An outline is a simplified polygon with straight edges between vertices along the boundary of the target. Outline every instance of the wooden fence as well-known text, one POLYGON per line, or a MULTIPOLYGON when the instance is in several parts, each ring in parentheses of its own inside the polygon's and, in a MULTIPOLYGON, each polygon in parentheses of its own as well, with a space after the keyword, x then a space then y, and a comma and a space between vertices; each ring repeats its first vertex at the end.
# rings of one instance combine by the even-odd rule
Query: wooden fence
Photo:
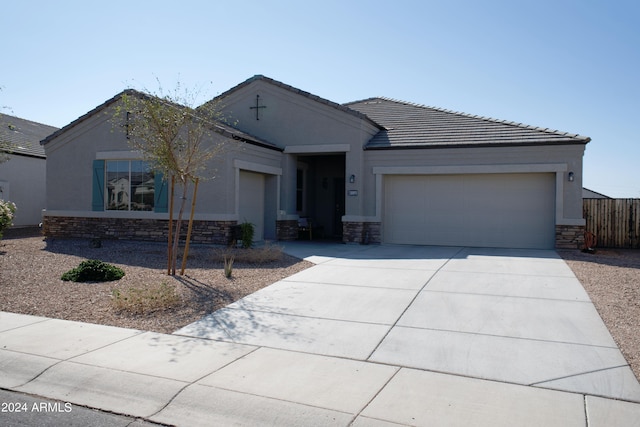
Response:
POLYGON ((596 247, 619 248, 640 248, 640 199, 583 199, 583 211, 586 222, 586 232, 591 232, 596 236, 597 241, 596 247))

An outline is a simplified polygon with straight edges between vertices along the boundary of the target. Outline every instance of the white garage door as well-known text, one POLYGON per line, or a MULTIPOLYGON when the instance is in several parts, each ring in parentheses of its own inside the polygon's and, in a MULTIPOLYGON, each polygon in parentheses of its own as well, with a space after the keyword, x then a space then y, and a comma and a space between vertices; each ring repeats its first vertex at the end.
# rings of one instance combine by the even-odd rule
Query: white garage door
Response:
POLYGON ((254 241, 262 241, 264 237, 264 215, 265 209, 264 205, 265 197, 265 179, 263 174, 241 170, 239 174, 240 181, 239 208, 239 223, 248 222, 254 224, 254 241))
POLYGON ((384 177, 383 241, 387 243, 488 247, 541 248, 553 248, 555 239, 555 175, 551 173, 526 174, 476 174, 454 175, 388 175, 384 177))

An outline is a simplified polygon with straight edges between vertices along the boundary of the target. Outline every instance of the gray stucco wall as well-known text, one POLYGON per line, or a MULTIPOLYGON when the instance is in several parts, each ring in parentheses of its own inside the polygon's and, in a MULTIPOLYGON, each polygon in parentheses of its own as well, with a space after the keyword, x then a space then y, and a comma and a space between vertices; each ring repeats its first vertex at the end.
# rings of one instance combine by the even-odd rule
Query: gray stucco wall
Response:
POLYGON ((53 211, 61 210, 76 211, 91 211, 92 193, 92 162, 97 158, 95 153, 104 152, 131 151, 122 132, 115 129, 110 120, 111 116, 108 112, 98 113, 79 123, 57 138, 45 144, 45 150, 47 157, 47 186, 46 209, 53 211))
MULTIPOLYGON (((112 125, 111 120, 112 114, 107 111, 99 112, 79 123, 44 146, 48 157, 46 206, 48 214, 60 215, 103 216, 134 218, 167 218, 168 214, 150 212, 116 211, 98 212, 92 211, 93 161, 97 159, 130 159, 141 158, 140 154, 131 149, 122 131, 112 125)), ((209 144, 224 145, 221 151, 210 162, 199 185, 196 208, 196 218, 207 220, 230 220, 236 213, 237 170, 244 167, 251 171, 256 165, 266 168, 270 173, 281 167, 281 152, 241 142, 215 134, 209 144)), ((177 212, 182 194, 176 185, 174 212, 177 212)), ((193 185, 191 185, 187 196, 191 201, 193 185)), ((272 208, 275 217, 275 204, 272 208)))
POLYGON ((281 147, 304 145, 349 144, 354 149, 362 147, 377 131, 374 126, 355 116, 310 98, 262 81, 258 81, 239 90, 223 100, 225 115, 240 129, 281 147), (255 103, 256 95, 260 95, 260 105, 266 107, 259 110, 259 120, 256 120, 255 103))
POLYGON ((38 225, 42 220, 42 211, 45 207, 46 169, 45 159, 18 155, 9 155, 9 160, 0 164, 0 185, 6 187, 0 197, 15 203, 17 208, 13 223, 15 227, 38 225))

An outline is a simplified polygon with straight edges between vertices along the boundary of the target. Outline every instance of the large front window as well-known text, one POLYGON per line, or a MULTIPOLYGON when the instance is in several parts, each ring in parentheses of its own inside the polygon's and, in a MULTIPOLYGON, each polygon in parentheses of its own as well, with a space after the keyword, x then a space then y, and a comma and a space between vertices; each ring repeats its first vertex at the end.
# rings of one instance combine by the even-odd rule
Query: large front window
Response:
POLYGON ((148 163, 140 160, 108 160, 106 163, 106 210, 119 210, 152 211, 154 207, 155 179, 154 181, 155 174, 150 168, 148 163))

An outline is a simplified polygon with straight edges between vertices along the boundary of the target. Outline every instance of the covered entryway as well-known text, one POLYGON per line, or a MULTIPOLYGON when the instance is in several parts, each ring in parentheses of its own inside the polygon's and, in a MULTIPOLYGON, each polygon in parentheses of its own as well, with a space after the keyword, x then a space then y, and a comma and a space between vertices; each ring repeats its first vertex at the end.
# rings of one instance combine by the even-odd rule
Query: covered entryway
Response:
POLYGON ((387 243, 487 247, 538 248, 553 248, 555 240, 555 173, 507 173, 501 174, 417 175, 385 175, 384 183, 383 241, 387 243))
POLYGON ((342 217, 345 213, 345 157, 344 153, 336 154, 314 154, 297 157, 298 164, 296 188, 296 213, 302 218, 307 218, 313 223, 315 238, 341 239, 343 230, 342 223, 342 217))

